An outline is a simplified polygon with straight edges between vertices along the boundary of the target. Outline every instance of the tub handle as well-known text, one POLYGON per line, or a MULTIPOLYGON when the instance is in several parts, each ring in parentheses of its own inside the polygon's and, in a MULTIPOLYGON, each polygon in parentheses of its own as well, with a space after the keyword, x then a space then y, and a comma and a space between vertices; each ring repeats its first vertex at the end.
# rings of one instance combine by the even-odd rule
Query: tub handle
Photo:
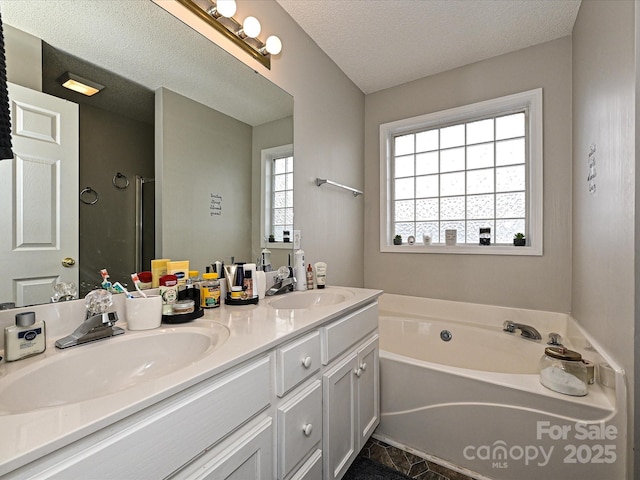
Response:
POLYGON ((312 424, 309 423, 309 424, 304 425, 302 430, 303 430, 304 435, 308 437, 309 436, 311 435, 313 428, 312 424))
POLYGON ((304 367, 305 368, 309 369, 312 363, 312 360, 310 356, 306 356, 302 361, 302 364, 304 367))

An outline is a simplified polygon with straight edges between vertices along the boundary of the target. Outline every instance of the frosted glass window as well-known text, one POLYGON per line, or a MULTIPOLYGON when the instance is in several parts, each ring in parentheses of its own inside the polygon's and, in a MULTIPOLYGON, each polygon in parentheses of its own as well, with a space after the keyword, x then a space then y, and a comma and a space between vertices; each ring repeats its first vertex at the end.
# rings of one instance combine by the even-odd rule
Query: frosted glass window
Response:
POLYGON ((436 150, 439 148, 439 129, 421 132, 416 135, 416 152, 424 152, 436 150))
POLYGON ((409 154, 414 153, 415 136, 412 133, 411 135, 407 135, 396 137, 395 142, 395 155, 400 156, 409 154))
MULTIPOLYGON (((513 246, 513 235, 521 231, 530 239, 530 233, 536 233, 541 243, 542 174, 541 139, 542 130, 541 89, 466 106, 382 125, 381 133, 386 140, 386 151, 391 153, 390 157, 381 149, 386 166, 381 162, 381 174, 387 183, 381 216, 389 246, 394 235, 401 234, 405 242, 408 235, 416 235, 416 245, 422 244, 422 235, 429 235, 434 246, 445 244, 445 229, 456 229, 458 245, 477 245, 484 253, 487 249, 479 244, 479 228, 491 228, 491 245, 513 246), (535 225, 535 232, 529 232, 531 220, 535 225), (536 215, 531 216, 530 209, 535 208, 536 215)), ((385 251, 383 236, 381 236, 381 251, 385 251)))
POLYGON ((396 178, 412 176, 415 174, 415 163, 413 155, 408 155, 406 156, 396 157, 395 164, 394 172, 396 178))
POLYGON ((418 175, 434 174, 439 172, 439 152, 431 152, 419 154, 416 155, 416 159, 415 174, 418 175))
POLYGON ((440 172, 449 172, 463 170, 465 169, 465 151, 464 146, 460 148, 455 148, 441 151, 440 158, 440 172))
POLYGON ((437 197, 439 194, 439 176, 435 175, 427 175, 429 176, 416 177, 416 198, 420 198, 437 197))

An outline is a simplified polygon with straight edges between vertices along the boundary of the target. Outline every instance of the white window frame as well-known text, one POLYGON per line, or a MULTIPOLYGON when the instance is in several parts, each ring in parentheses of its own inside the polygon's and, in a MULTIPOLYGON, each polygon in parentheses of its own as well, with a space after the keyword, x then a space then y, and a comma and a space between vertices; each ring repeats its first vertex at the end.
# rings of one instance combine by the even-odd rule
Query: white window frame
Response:
MULTIPOLYGON (((293 156, 293 144, 289 144, 261 150, 261 207, 260 230, 261 248, 278 249, 292 249, 292 242, 286 243, 281 241, 273 242, 268 242, 268 237, 271 232, 271 213, 272 191, 272 159, 293 156)), ((293 240, 293 232, 291 232, 292 238, 293 240)))
POLYGON ((387 123, 380 125, 380 252, 504 255, 543 255, 543 131, 542 88, 433 113, 387 123), (422 244, 408 245, 405 238, 400 246, 393 245, 393 208, 391 204, 392 181, 393 142, 394 136, 455 123, 461 123, 479 117, 496 115, 522 108, 528 109, 527 136, 528 159, 527 168, 527 246, 517 247, 510 245, 492 245, 488 246, 463 244, 452 246, 438 244, 426 246, 422 244))

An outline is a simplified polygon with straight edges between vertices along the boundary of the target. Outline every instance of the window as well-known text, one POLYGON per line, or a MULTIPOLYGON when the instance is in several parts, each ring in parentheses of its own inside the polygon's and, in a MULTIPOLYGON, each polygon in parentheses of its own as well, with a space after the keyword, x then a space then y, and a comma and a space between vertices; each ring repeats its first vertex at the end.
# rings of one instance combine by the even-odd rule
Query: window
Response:
POLYGON ((263 191, 262 198, 263 202, 262 215, 262 229, 261 236, 266 243, 268 235, 274 234, 276 243, 283 243, 283 232, 288 231, 293 235, 293 145, 287 145, 278 147, 262 150, 262 179, 263 191))
POLYGON ((452 253, 542 255, 542 90, 538 89, 506 97, 381 125, 381 251, 452 253), (480 245, 480 228, 491 228, 491 246, 480 245), (519 231, 526 235, 527 247, 513 247, 513 237, 519 231), (445 246, 446 230, 456 230, 456 247, 445 246), (403 246, 393 246, 394 235, 402 235, 403 246), (414 245, 406 245, 410 235, 416 239, 414 245), (424 236, 430 237, 431 243, 423 241, 424 236))

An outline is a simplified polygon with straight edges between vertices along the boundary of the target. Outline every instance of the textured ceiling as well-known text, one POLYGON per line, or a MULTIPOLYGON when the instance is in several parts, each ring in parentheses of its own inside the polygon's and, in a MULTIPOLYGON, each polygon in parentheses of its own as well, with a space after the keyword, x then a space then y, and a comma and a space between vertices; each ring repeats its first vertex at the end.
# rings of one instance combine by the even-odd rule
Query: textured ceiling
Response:
MULTIPOLYGON (((257 125, 292 115, 292 98, 285 92, 232 56, 169 14, 149 0, 3 0, 0 4, 3 22, 40 38, 53 47, 127 79, 153 91, 161 87, 165 87, 251 125, 257 125)), ((108 83, 100 78, 91 79, 110 88, 108 83)))
POLYGON ((276 0, 319 46, 364 93, 371 93, 400 84, 571 34, 581 0, 276 0))

